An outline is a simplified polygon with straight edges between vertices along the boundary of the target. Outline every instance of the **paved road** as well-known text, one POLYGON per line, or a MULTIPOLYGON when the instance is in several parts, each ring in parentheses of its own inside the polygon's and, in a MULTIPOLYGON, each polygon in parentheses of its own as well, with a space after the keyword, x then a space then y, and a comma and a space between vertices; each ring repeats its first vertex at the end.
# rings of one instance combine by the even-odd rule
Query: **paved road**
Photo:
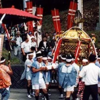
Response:
MULTIPOLYGON (((32 99, 28 99, 27 96, 26 90, 24 89, 11 89, 11 92, 9 100, 35 100, 34 97, 32 99)), ((66 100, 64 99, 59 99, 59 94, 58 90, 54 89, 50 89, 51 97, 50 95, 50 100, 66 100)), ((40 100, 43 100, 41 98, 40 96, 40 100)), ((99 99, 100 100, 100 96, 99 99)), ((92 100, 91 98, 90 100, 92 100)))
MULTIPOLYGON (((18 90, 11 89, 11 95, 9 100, 35 100, 34 97, 32 99, 28 99, 27 96, 26 90, 25 89, 21 90, 20 89, 18 90)), ((59 100, 59 92, 55 89, 50 89, 50 95, 51 93, 50 100, 59 100)), ((41 98, 40 96, 40 100, 43 100, 41 98)), ((64 100, 63 98, 62 100, 64 100)))

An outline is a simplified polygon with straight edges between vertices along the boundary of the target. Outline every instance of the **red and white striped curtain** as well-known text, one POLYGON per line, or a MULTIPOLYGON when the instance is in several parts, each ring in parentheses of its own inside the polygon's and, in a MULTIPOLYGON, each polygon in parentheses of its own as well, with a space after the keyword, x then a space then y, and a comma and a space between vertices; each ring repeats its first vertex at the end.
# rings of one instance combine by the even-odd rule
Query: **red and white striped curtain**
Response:
POLYGON ((55 10, 51 10, 52 17, 54 25, 54 26, 56 33, 60 33, 61 31, 61 26, 60 19, 59 10, 57 9, 53 9, 55 10))
POLYGON ((73 23, 75 15, 77 8, 77 3, 73 1, 71 1, 70 4, 69 11, 68 11, 67 24, 67 29, 71 28, 73 25, 73 23))
MULTIPOLYGON (((32 1, 26 1, 27 9, 25 10, 31 14, 33 14, 33 8, 32 1)), ((34 22, 30 21, 27 23, 28 27, 28 31, 34 32, 33 31, 33 23, 34 22)))

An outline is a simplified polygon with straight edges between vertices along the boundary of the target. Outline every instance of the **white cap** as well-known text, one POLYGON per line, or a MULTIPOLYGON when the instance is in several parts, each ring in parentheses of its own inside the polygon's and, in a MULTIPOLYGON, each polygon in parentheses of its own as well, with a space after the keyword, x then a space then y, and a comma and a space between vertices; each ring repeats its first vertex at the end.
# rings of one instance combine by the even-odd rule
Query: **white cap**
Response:
POLYGON ((82 62, 88 62, 88 60, 87 59, 83 59, 82 62))
POLYGON ((42 58, 42 54, 41 51, 38 51, 36 54, 36 58, 42 58))
POLYGON ((63 60, 65 60, 67 59, 61 56, 62 61, 63 60))
POLYGON ((47 60, 47 57, 43 57, 42 60, 47 60))
POLYGON ((33 55, 33 53, 30 53, 26 55, 30 56, 28 55, 33 55))
POLYGON ((0 63, 4 63, 6 59, 4 59, 0 61, 0 63))
POLYGON ((32 36, 31 35, 31 39, 36 37, 32 36))
POLYGON ((47 58, 48 59, 52 59, 49 55, 47 58))
POLYGON ((66 62, 71 62, 73 60, 71 59, 66 59, 66 62))

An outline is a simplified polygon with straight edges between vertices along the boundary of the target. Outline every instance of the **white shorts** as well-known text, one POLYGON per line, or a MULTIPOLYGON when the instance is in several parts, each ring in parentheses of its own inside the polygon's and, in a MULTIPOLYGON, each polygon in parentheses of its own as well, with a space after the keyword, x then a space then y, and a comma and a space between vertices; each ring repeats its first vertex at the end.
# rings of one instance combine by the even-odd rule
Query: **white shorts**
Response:
POLYGON ((39 80, 39 84, 32 85, 32 89, 36 89, 34 90, 38 89, 36 90, 41 89, 46 89, 46 85, 44 79, 42 78, 40 79, 39 80))
POLYGON ((26 72, 26 80, 31 80, 32 76, 33 75, 29 72, 26 72))
POLYGON ((73 93, 74 89, 75 86, 66 86, 68 87, 64 88, 64 92, 68 91, 72 91, 73 93))

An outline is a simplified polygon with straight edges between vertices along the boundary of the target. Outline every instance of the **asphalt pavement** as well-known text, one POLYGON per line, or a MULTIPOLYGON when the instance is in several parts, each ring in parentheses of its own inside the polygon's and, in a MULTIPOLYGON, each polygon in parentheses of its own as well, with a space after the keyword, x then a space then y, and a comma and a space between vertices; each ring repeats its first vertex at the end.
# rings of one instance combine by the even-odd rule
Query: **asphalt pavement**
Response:
MULTIPOLYGON (((36 99, 33 97, 30 99, 27 97, 27 93, 26 89, 12 89, 9 91, 11 91, 9 100, 34 100, 36 99)), ((51 100, 66 100, 64 99, 59 99, 59 95, 60 97, 59 92, 57 89, 51 89, 49 90, 51 95, 50 97, 49 95, 50 99, 51 100)), ((41 97, 40 95, 40 100, 43 100, 41 97)), ((91 96, 89 100, 93 100, 91 98, 91 96)), ((100 100, 100 96, 99 99, 100 100)), ((72 100, 72 99, 71 98, 71 100, 72 100)))

